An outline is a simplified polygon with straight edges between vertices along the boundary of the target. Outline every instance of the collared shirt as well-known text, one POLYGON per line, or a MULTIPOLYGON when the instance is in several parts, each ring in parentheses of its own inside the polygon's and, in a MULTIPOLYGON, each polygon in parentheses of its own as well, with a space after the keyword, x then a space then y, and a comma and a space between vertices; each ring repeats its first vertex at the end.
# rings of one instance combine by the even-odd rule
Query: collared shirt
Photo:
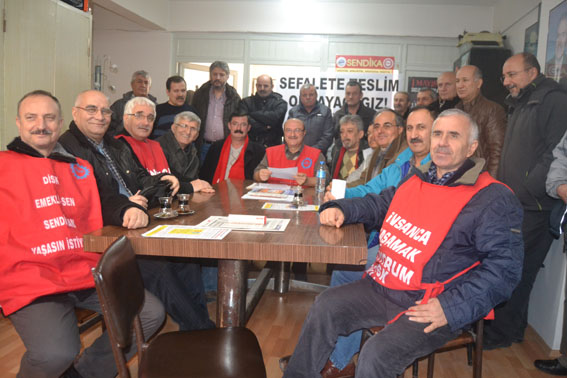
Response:
POLYGON ((244 145, 242 145, 238 148, 234 148, 231 144, 229 155, 229 157, 225 173, 225 178, 223 179, 227 180, 229 177, 230 171, 232 167, 237 160, 241 152, 244 145))
POLYGON ((432 161, 431 164, 427 174, 427 182, 431 183, 431 184, 443 186, 446 185, 449 180, 456 174, 457 170, 443 174, 444 175, 440 178, 437 177, 437 168, 436 166, 432 161))
POLYGON ((133 194, 127 187, 125 182, 119 172, 114 162, 106 150, 104 144, 104 140, 98 143, 91 139, 87 137, 87 140, 105 157, 107 167, 110 171, 114 178, 117 182, 119 186, 119 193, 127 197, 131 197, 133 194))
POLYGON ((209 99, 207 115, 204 134, 204 140, 207 142, 213 142, 224 138, 223 113, 226 100, 226 92, 224 88, 222 94, 219 98, 216 98, 212 85, 209 94, 209 99))

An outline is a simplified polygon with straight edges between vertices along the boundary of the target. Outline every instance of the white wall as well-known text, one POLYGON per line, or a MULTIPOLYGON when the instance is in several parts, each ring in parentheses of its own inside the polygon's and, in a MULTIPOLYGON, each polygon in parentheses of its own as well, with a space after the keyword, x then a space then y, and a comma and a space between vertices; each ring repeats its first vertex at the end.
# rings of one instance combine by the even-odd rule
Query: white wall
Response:
POLYGON ((298 33, 303 34, 345 34, 368 35, 441 37, 456 37, 465 30, 477 32, 484 30, 491 30, 493 25, 492 8, 487 6, 431 5, 409 4, 380 4, 368 2, 356 2, 340 1, 332 2, 298 1, 294 4, 282 1, 211 1, 202 0, 198 1, 170 1, 170 21, 167 28, 171 31, 216 32, 298 33))

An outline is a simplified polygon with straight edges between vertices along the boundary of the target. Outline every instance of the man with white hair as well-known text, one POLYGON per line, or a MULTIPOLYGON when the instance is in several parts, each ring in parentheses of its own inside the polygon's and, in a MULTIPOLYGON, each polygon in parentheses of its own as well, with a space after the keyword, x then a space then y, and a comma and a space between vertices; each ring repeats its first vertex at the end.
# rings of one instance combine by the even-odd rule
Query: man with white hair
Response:
POLYGON ((381 325, 389 326, 369 339, 361 350, 356 368, 356 378, 389 378, 401 373, 415 360, 432 352, 459 334, 462 329, 488 314, 492 308, 509 297, 520 278, 522 260, 521 219, 523 210, 511 190, 481 170, 484 163, 481 158, 471 158, 478 145, 478 127, 467 114, 459 110, 448 110, 441 114, 434 123, 431 138, 431 163, 412 168, 410 175, 397 187, 386 188, 379 195, 372 193, 363 197, 328 202, 320 208, 320 224, 340 228, 343 224, 364 223, 366 230, 380 230, 371 242, 380 244, 376 260, 362 280, 328 289, 317 297, 305 322, 295 350, 284 372, 284 377, 313 377, 327 370, 328 359, 339 335, 347 335, 360 329, 381 325))

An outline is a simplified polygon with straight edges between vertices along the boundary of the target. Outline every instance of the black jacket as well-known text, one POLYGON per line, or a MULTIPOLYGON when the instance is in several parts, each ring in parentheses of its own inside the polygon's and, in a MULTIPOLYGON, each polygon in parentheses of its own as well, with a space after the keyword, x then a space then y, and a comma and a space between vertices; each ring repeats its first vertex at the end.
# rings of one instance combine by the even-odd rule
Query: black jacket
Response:
POLYGON ((188 184, 189 188, 188 194, 193 192, 193 188, 190 182, 198 178, 199 166, 199 160, 197 150, 193 142, 184 149, 181 148, 170 129, 168 132, 157 139, 160 144, 168 162, 172 174, 177 177, 182 185, 188 184))
POLYGON ((251 129, 248 135, 251 140, 267 147, 281 144, 283 135, 283 123, 287 110, 287 104, 282 98, 280 94, 273 92, 265 98, 260 97, 258 94, 244 98, 240 103, 238 108, 239 112, 243 112, 249 115, 251 129))
MULTIPOLYGON (((207 154, 199 175, 199 178, 212 184, 212 182, 220 157, 225 140, 221 140, 213 143, 210 148, 207 154)), ((262 160, 265 154, 265 148, 258 143, 249 140, 249 142, 245 151, 244 160, 245 179, 249 180, 253 179, 254 170, 262 160)))
MULTIPOLYGON (((108 168, 104 157, 88 140, 72 121, 68 129, 59 139, 59 143, 70 153, 89 162, 93 167, 100 195, 104 224, 122 225, 122 218, 127 208, 136 207, 145 211, 144 208, 132 202, 126 196, 119 194, 119 186, 108 168)), ((105 134, 104 143, 106 149, 115 163, 128 189, 134 194, 139 190, 146 190, 148 194, 146 196, 151 204, 156 202, 151 200, 157 189, 157 185, 162 175, 150 176, 131 152, 123 143, 105 134)))
POLYGON ((517 97, 508 96, 506 101, 509 106, 508 124, 501 155, 498 172, 498 179, 508 185, 514 192, 526 210, 551 210, 556 200, 546 194, 545 184, 550 165, 553 160, 552 152, 563 136, 567 128, 567 93, 554 81, 540 74, 534 81, 521 90, 517 97))
MULTIPOLYGON (((199 134, 197 141, 197 146, 201 145, 203 141, 203 136, 207 126, 206 124, 209 101, 209 92, 212 85, 210 81, 208 81, 201 86, 195 93, 191 104, 195 109, 201 120, 201 124, 199 134)), ((231 114, 236 111, 241 100, 241 99, 235 88, 226 83, 225 90, 226 100, 223 111, 224 138, 228 137, 229 133, 228 125, 229 119, 231 114)))

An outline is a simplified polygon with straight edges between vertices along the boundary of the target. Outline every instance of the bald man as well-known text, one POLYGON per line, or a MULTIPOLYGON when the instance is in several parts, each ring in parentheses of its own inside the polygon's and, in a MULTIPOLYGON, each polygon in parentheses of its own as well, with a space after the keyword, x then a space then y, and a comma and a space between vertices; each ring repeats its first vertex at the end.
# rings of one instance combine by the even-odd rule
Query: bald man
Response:
POLYGON ((244 98, 239 105, 239 114, 248 114, 251 128, 248 134, 250 140, 261 144, 266 147, 282 144, 283 130, 282 126, 287 109, 287 104, 282 98, 280 94, 273 92, 273 79, 267 75, 260 75, 256 81, 256 87, 257 91, 255 95, 244 98))
POLYGON ((460 100, 457 95, 456 84, 456 73, 449 71, 448 72, 444 72, 438 76, 437 80, 438 98, 438 109, 437 109, 439 113, 445 110, 453 108, 460 100))

